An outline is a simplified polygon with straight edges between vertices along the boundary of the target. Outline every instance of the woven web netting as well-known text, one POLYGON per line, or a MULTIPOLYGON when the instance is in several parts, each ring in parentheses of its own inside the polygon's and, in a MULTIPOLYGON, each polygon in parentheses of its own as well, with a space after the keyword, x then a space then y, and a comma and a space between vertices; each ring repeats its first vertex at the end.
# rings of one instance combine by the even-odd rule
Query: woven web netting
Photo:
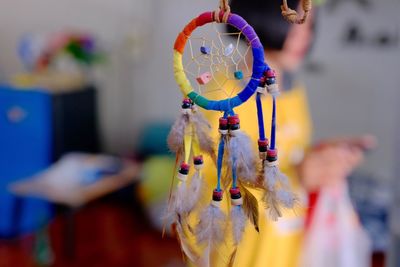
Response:
POLYGON ((197 29, 193 33, 187 41, 183 58, 183 62, 184 70, 193 87, 199 94, 211 99, 217 100, 232 97, 243 89, 248 82, 251 76, 252 64, 252 56, 251 47, 239 30, 232 32, 228 32, 225 26, 214 22, 197 29))

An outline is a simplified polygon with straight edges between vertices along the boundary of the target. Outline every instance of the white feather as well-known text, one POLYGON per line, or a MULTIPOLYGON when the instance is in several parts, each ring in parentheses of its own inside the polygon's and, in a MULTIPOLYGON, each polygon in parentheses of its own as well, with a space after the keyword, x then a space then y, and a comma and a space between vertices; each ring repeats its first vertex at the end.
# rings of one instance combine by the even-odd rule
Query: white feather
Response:
POLYGON ((294 206, 297 200, 296 196, 291 192, 284 189, 278 189, 276 193, 276 197, 279 203, 283 205, 286 208, 294 208, 294 206))
POLYGON ((193 210, 193 208, 197 205, 201 195, 203 184, 203 180, 198 171, 197 170, 193 176, 192 176, 189 187, 186 193, 186 197, 184 206, 184 210, 185 212, 189 212, 193 210))
POLYGON ((274 167, 277 169, 277 179, 281 186, 282 187, 289 189, 290 189, 290 186, 289 179, 285 174, 280 171, 278 167, 274 167))
POLYGON ((224 227, 226 219, 225 215, 220 208, 216 207, 213 205, 209 205, 200 215, 200 219, 199 223, 196 228, 196 236, 198 244, 205 244, 214 245, 219 243, 223 241, 224 233, 224 227))
POLYGON ((195 127, 195 131, 198 138, 200 149, 210 155, 214 160, 215 158, 215 145, 214 141, 210 135, 211 129, 211 127, 208 122, 200 111, 196 111, 191 114, 190 119, 193 123, 195 127))
POLYGON ((240 206, 233 206, 231 210, 231 214, 230 215, 232 223, 233 237, 235 244, 239 244, 242 239, 246 224, 246 217, 243 210, 240 206))
POLYGON ((278 170, 276 166, 272 167, 270 167, 266 166, 264 169, 264 184, 267 189, 271 191, 276 187, 278 180, 278 170))
POLYGON ((187 183, 185 182, 180 182, 182 183, 178 184, 177 189, 175 192, 174 197, 174 205, 176 212, 180 214, 184 212, 185 210, 185 200, 187 193, 187 183))
POLYGON ((270 219, 274 221, 277 221, 280 216, 281 218, 282 214, 279 205, 278 201, 277 201, 275 192, 273 191, 268 191, 267 189, 267 191, 264 195, 263 199, 266 204, 267 208, 267 214, 270 219))
POLYGON ((264 186, 266 190, 263 199, 267 207, 268 213, 272 220, 276 220, 282 215, 281 211, 281 207, 288 208, 294 208, 297 198, 295 194, 290 190, 290 186, 288 177, 279 170, 278 166, 274 166, 270 167, 265 165, 264 174, 264 186))
POLYGON ((250 182, 255 182, 256 178, 256 160, 251 141, 247 134, 239 130, 233 132, 231 138, 229 139, 228 146, 229 164, 232 166, 234 158, 236 160, 237 174, 242 180, 250 182))
POLYGON ((178 214, 180 214, 184 211, 184 207, 186 191, 187 186, 185 182, 178 184, 178 185, 172 195, 168 206, 165 212, 162 217, 164 222, 169 223, 176 221, 178 214))
POLYGON ((170 132, 168 136, 167 141, 168 146, 171 151, 177 153, 181 150, 183 146, 183 142, 185 131, 186 126, 188 122, 188 115, 182 114, 182 115, 178 117, 171 128, 170 132))

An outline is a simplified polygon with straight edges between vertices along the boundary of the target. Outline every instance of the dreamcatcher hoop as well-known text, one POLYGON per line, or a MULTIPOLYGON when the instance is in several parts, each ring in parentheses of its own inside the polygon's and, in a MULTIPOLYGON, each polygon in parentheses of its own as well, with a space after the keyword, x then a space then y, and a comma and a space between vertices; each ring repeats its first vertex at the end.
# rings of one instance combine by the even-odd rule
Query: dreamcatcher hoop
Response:
POLYGON ((222 111, 227 112, 247 101, 256 91, 264 72, 269 68, 264 59, 264 49, 254 29, 240 16, 236 14, 230 13, 227 15, 224 11, 220 11, 218 16, 214 16, 215 12, 207 12, 203 13, 186 25, 184 29, 179 34, 174 44, 173 61, 174 77, 184 96, 189 98, 197 105, 205 109, 210 110, 222 111), (183 55, 187 41, 194 30, 197 28, 213 22, 222 23, 226 23, 234 27, 242 33, 246 38, 252 50, 253 58, 252 74, 248 83, 236 96, 220 100, 211 100, 197 93, 194 89, 186 75, 183 65, 183 55))

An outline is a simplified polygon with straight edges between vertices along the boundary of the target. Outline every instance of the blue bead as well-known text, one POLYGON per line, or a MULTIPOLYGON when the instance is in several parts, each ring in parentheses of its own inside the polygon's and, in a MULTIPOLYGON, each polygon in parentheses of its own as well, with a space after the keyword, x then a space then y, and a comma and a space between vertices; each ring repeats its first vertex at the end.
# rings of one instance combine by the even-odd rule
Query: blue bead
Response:
POLYGON ((240 71, 235 71, 234 73, 234 77, 239 80, 243 79, 243 72, 239 70, 240 71))
POLYGON ((202 54, 210 54, 211 50, 210 47, 206 46, 201 46, 200 50, 202 54))

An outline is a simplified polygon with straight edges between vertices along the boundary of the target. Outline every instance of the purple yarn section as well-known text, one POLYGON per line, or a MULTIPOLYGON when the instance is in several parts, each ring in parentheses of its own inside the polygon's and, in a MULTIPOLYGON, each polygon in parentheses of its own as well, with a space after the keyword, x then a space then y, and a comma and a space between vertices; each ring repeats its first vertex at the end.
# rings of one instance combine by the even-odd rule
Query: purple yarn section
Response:
POLYGON ((255 48, 263 47, 257 35, 254 30, 243 18, 238 15, 230 13, 229 17, 227 22, 239 30, 242 31, 245 36, 250 43, 251 41, 251 45, 254 49, 255 48))

